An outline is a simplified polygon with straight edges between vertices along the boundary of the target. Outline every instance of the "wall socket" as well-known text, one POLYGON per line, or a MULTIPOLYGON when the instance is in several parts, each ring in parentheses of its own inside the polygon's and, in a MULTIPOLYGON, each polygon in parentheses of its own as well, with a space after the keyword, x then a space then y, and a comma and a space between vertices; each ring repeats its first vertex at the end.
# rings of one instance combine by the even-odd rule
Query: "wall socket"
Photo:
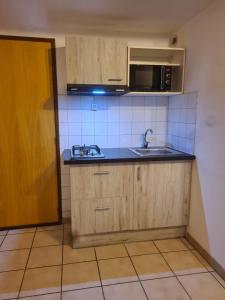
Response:
POLYGON ((93 111, 97 111, 97 104, 93 103, 91 105, 91 110, 93 111))

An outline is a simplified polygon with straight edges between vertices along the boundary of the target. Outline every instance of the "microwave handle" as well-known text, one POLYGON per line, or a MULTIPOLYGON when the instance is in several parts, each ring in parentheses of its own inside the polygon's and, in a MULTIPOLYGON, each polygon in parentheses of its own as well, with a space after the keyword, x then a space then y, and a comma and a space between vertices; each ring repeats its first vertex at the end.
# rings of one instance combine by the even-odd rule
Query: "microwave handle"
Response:
POLYGON ((161 78, 160 89, 163 90, 165 89, 165 68, 163 65, 161 68, 161 78))

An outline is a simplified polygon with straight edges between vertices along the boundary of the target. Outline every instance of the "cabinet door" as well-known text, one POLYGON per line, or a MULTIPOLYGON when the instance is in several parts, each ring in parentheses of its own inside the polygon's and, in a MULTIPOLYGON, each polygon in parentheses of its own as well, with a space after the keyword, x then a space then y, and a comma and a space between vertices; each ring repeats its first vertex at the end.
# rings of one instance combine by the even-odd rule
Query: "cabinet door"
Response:
POLYGON ((126 85, 127 83, 127 45, 126 41, 118 39, 103 39, 102 37, 101 42, 101 54, 102 72, 102 76, 103 84, 120 85, 126 85))
POLYGON ((102 76, 100 58, 100 38, 92 37, 72 36, 68 36, 70 37, 66 37, 66 54, 67 76, 67 84, 102 84, 102 76))
POLYGON ((67 83, 72 84, 101 84, 124 85, 127 81, 127 45, 125 41, 118 39, 107 39, 95 37, 70 36, 66 38, 66 53, 67 75, 67 83))
POLYGON ((187 225, 187 224, 190 178, 191 164, 190 162, 158 162, 152 163, 135 164, 134 179, 134 212, 135 216, 133 225, 135 229, 141 229, 156 228, 174 226, 180 226, 187 225))

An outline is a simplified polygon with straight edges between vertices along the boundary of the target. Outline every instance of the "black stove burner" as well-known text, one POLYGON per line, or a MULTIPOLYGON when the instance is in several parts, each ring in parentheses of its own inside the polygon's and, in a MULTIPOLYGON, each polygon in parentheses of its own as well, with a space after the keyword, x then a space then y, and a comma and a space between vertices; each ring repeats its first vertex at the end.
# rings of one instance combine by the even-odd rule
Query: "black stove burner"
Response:
POLYGON ((73 157, 80 158, 95 158, 104 157, 104 155, 101 151, 99 147, 96 145, 92 145, 88 146, 84 145, 82 146, 78 145, 74 145, 73 147, 72 145, 72 153, 73 157))

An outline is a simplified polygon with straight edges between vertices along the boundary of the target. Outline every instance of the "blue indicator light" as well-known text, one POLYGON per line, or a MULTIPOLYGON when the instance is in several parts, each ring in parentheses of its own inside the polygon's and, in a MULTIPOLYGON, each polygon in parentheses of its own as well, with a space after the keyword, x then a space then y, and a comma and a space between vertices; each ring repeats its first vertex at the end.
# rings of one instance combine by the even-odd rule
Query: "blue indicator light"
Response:
POLYGON ((93 90, 92 93, 95 94, 105 94, 105 91, 101 90, 93 90))

